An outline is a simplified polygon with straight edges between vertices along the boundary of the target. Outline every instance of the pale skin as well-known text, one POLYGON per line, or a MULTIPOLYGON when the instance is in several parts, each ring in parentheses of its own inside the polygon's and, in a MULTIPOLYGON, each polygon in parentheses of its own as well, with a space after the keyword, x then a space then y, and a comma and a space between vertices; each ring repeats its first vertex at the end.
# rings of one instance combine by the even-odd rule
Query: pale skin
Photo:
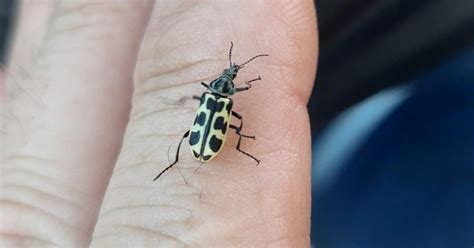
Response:
POLYGON ((8 63, 1 71, 2 103, 2 149, 0 205, 0 247, 35 247, 40 246, 83 247, 310 247, 310 127, 306 105, 315 75, 317 52, 317 33, 315 11, 312 1, 190 1, 39 1, 22 1, 20 8, 20 16, 8 63), (201 165, 192 158, 187 142, 183 142, 179 163, 154 183, 153 177, 169 164, 168 155, 172 161, 177 143, 184 132, 191 127, 197 103, 191 97, 204 91, 200 81, 209 83, 227 67, 230 41, 234 42, 233 59, 237 64, 257 54, 266 53, 269 57, 258 58, 240 71, 234 82, 237 86, 260 75, 262 80, 253 83, 252 89, 238 93, 233 97, 235 110, 243 116, 244 126, 242 133, 256 136, 256 140, 244 139, 241 148, 262 160, 257 168, 253 160, 236 151, 237 136, 230 131, 222 152, 210 162, 201 165))

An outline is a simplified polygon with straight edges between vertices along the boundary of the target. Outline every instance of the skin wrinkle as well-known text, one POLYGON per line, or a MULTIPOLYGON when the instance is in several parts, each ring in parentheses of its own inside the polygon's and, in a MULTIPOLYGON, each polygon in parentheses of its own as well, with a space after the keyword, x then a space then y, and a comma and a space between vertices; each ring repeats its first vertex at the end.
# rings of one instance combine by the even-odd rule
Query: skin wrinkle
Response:
MULTIPOLYGON (((142 224, 139 226, 129 224, 125 224, 122 220, 122 224, 111 224, 114 231, 110 234, 99 234, 98 237, 101 238, 104 236, 107 236, 117 234, 117 229, 123 228, 129 226, 134 226, 136 230, 134 231, 148 231, 145 233, 138 233, 138 234, 147 236, 150 232, 154 236, 159 233, 165 234, 167 238, 177 241, 176 237, 166 234, 161 230, 165 227, 171 225, 177 225, 190 227, 192 228, 195 222, 193 214, 190 209, 184 209, 190 215, 185 215, 184 218, 174 219, 169 219, 164 220, 162 224, 158 225, 153 223, 151 227, 146 227, 142 224)), ((176 206, 171 206, 171 207, 166 204, 164 204, 165 207, 170 208, 171 211, 175 211, 172 209, 176 209, 176 206)), ((124 207, 124 210, 131 210, 130 214, 133 214, 134 210, 132 208, 124 207)), ((161 204, 149 204, 150 206, 155 207, 159 207, 161 204)), ((125 216, 114 211, 114 213, 118 215, 116 218, 120 218, 120 216, 125 216)), ((136 217, 132 220, 126 221, 127 222, 137 222, 136 217)), ((166 214, 167 217, 176 216, 173 214, 166 214)), ((138 219, 145 218, 145 216, 139 217, 138 215, 138 219)), ((146 208, 143 212, 147 212, 146 208)), ((183 227, 178 228, 183 230, 183 227)), ((179 210, 183 210, 180 207, 179 210)), ((142 221, 137 221, 140 223, 142 221)), ((131 232, 126 232, 129 234, 131 232)))
POLYGON ((189 244, 172 235, 166 234, 165 232, 155 229, 151 229, 138 226, 130 225, 122 225, 120 226, 128 230, 132 230, 137 231, 141 234, 157 235, 164 237, 170 240, 177 241, 182 244, 188 246, 189 244))
POLYGON ((89 231, 82 222, 78 222, 75 224, 70 224, 71 221, 68 215, 75 214, 93 218, 95 214, 82 206, 71 202, 63 198, 55 196, 43 191, 26 186, 16 185, 6 185, 0 197, 0 205, 6 206, 2 204, 11 204, 15 203, 20 208, 26 209, 30 211, 37 210, 37 213, 46 216, 48 221, 52 218, 56 220, 62 229, 66 226, 65 234, 74 231, 84 234, 85 237, 89 231), (53 203, 62 210, 58 212, 52 212, 43 206, 45 202, 53 203), (15 188, 16 190, 15 194, 21 194, 22 200, 18 200, 12 193, 15 188))
POLYGON ((289 247, 290 245, 293 247, 304 247, 305 245, 310 243, 310 237, 308 236, 304 236, 306 237, 300 237, 302 238, 287 240, 289 239, 283 239, 273 242, 265 242, 263 246, 261 247, 289 247))
MULTIPOLYGON (((183 96, 177 100, 173 98, 171 98, 164 96, 152 96, 153 98, 160 102, 160 104, 162 104, 166 106, 187 106, 188 103, 191 102, 195 103, 195 100, 191 98, 193 97, 191 96, 183 96)), ((137 93, 136 95, 141 95, 137 93)))
POLYGON ((116 231, 109 233, 104 234, 93 238, 96 240, 105 239, 106 239, 110 237, 117 236, 117 234, 122 235, 130 235, 130 231, 138 234, 141 236, 149 235, 150 236, 157 236, 168 239, 168 240, 173 241, 176 243, 185 245, 185 247, 189 247, 186 243, 182 241, 175 238, 174 236, 166 234, 157 230, 149 230, 145 228, 141 227, 139 227, 133 226, 136 228, 132 228, 131 225, 122 225, 118 227, 124 227, 121 229, 126 229, 122 231, 116 231))
MULTIPOLYGON (((67 221, 52 213, 38 207, 25 202, 19 201, 16 199, 11 199, 3 197, 0 200, 0 204, 2 207, 6 206, 10 206, 15 207, 17 211, 23 212, 24 211, 28 211, 36 213, 46 218, 50 223, 54 223, 62 227, 61 230, 63 230, 62 233, 66 233, 70 232, 75 229, 81 233, 88 231, 80 227, 69 224, 67 221)), ((2 232, 8 228, 1 226, 0 232, 2 232)), ((60 231, 60 229, 56 229, 58 230, 53 230, 56 232, 60 231)))
MULTIPOLYGON (((5 121, 4 126, 8 134, 13 127, 22 131, 27 129, 31 124, 33 117, 29 116, 22 116, 22 111, 26 108, 19 104, 24 103, 25 99, 23 95, 19 95, 15 102, 13 101, 8 102, 5 107, 7 108, 1 112, 8 112, 5 116, 9 117, 5 121), (9 123, 14 123, 17 125, 12 125, 9 123)), ((44 108, 44 105, 38 104, 33 108, 44 108)), ((29 100, 35 100, 32 98, 26 98, 29 100)), ((9 143, 7 138, 5 143, 9 143)), ((8 152, 4 153, 8 155, 8 152)), ((27 95, 29 94, 23 93, 27 95)), ((9 146, 6 147, 9 148, 9 146)))
MULTIPOLYGON (((205 196, 201 195, 199 202, 200 207, 202 207, 204 206, 208 208, 210 207, 214 209, 215 210, 221 210, 219 209, 225 210, 227 207, 228 206, 220 205, 217 203, 213 202, 209 200, 210 201, 203 200, 205 196)), ((245 212, 241 210, 235 209, 232 211, 237 215, 241 216, 245 216, 245 212)))
POLYGON ((142 119, 147 118, 151 118, 156 114, 164 114, 161 112, 166 112, 170 111, 171 112, 175 112, 175 110, 179 110, 186 111, 185 114, 190 113, 194 113, 195 111, 195 110, 191 108, 179 107, 171 107, 169 108, 163 108, 152 111, 151 112, 136 114, 132 116, 131 117, 130 122, 140 121, 142 119))
POLYGON ((83 23, 75 25, 71 25, 61 28, 62 29, 57 28, 49 31, 47 38, 45 40, 45 45, 49 55, 54 54, 63 54, 72 51, 84 49, 93 49, 92 52, 101 52, 101 50, 95 50, 96 48, 95 42, 99 40, 107 41, 114 38, 109 34, 115 32, 111 32, 108 34, 102 32, 103 27, 101 27, 102 23, 98 22, 96 23, 83 23), (68 40, 72 34, 81 36, 85 35, 89 36, 90 40, 94 40, 87 46, 83 43, 77 45, 67 44, 66 46, 62 46, 64 43, 64 39, 68 40))
MULTIPOLYGON (((179 115, 189 116, 191 109, 194 113, 194 107, 188 106, 190 104, 181 104, 179 105, 175 104, 171 106, 158 95, 153 98, 151 95, 146 97, 142 96, 142 102, 134 102, 132 111, 130 115, 132 120, 143 114, 150 112, 157 112, 168 109, 173 111, 173 116, 181 116, 179 115)), ((170 113, 165 113, 170 116, 170 113)), ((162 121, 160 119, 156 121, 162 121)), ((191 119, 188 121, 192 121, 191 119)))
POLYGON ((169 32, 167 29, 166 24, 159 27, 160 36, 170 41, 165 44, 157 43, 152 49, 154 54, 162 56, 167 56, 163 61, 169 63, 165 63, 164 66, 170 66, 169 62, 174 63, 183 62, 181 57, 176 57, 184 52, 189 54, 189 57, 185 58, 184 62, 189 62, 189 59, 194 59, 198 60, 205 59, 219 58, 219 50, 197 50, 196 47, 204 47, 201 45, 207 42, 213 43, 211 42, 213 41, 205 38, 211 34, 214 34, 215 30, 208 28, 213 26, 213 21, 209 20, 207 16, 191 15, 179 17, 173 25, 169 25, 169 32), (185 36, 190 32, 186 26, 190 25, 197 26, 193 31, 193 36, 190 36, 186 39, 179 38, 185 36), (173 58, 168 62, 166 58, 173 58))
MULTIPOLYGON (((49 28, 46 35, 46 41, 48 37, 53 37, 57 35, 73 34, 80 30, 91 31, 90 27, 99 27, 105 24, 104 21, 105 19, 99 15, 92 13, 87 14, 87 9, 90 9, 89 12, 95 12, 100 13, 102 10, 98 6, 105 7, 104 4, 99 2, 95 3, 91 2, 92 3, 79 4, 75 3, 69 8, 65 8, 64 6, 66 2, 57 2, 54 9, 55 9, 49 19, 49 28), (79 22, 72 25, 66 21, 72 18, 76 18, 79 22), (82 18, 86 16, 89 18, 82 18), (96 18, 98 17, 102 19, 96 18)), ((109 25, 115 22, 111 21, 106 24, 109 25)))
MULTIPOLYGON (((154 188, 153 187, 149 187, 137 185, 125 185, 116 187, 112 188, 109 188, 110 192, 114 192, 122 190, 128 191, 129 190, 140 190, 145 191, 154 190, 154 188)), ((193 192, 185 194, 181 194, 175 191, 171 193, 167 191, 165 191, 164 194, 173 196, 174 197, 187 197, 199 195, 199 192, 193 192)), ((173 185, 170 185, 174 188, 179 187, 184 185, 181 184, 177 184, 173 185)), ((185 190, 185 192, 189 192, 189 190, 185 190)), ((175 190, 177 189, 173 189, 171 190, 175 190)))
MULTIPOLYGON (((197 1, 178 1, 176 6, 169 6, 176 3, 165 2, 167 4, 160 4, 164 1, 159 1, 156 5, 163 6, 163 8, 155 8, 154 12, 156 13, 151 21, 150 25, 156 25, 158 22, 163 30, 157 34, 161 35, 162 33, 166 33, 167 26, 169 26, 168 30, 171 30, 176 24, 179 20, 179 18, 175 18, 187 13, 191 9, 198 6, 200 3, 197 1)), ((158 53, 163 51, 157 50, 158 53)), ((170 49, 165 49, 168 50, 170 49)))
MULTIPOLYGON (((176 139, 177 138, 182 137, 182 132, 177 132, 173 133, 156 133, 145 135, 137 135, 136 138, 140 140, 147 139, 162 138, 160 137, 164 136, 176 139)), ((175 143, 174 145, 176 145, 175 143)), ((169 160, 168 162, 170 162, 169 160)))
MULTIPOLYGON (((108 16, 107 15, 108 20, 103 18, 96 20, 90 18, 98 15, 92 15, 87 18, 88 22, 85 24, 79 16, 73 15, 78 12, 73 12, 65 13, 59 16, 54 13, 50 20, 50 24, 44 38, 42 48, 43 52, 43 56, 50 56, 56 54, 60 54, 67 53, 71 51, 83 50, 94 53, 102 53, 101 49, 97 45, 98 41, 106 42, 113 38, 113 36, 117 36, 117 27, 111 28, 118 23, 108 16), (66 41, 70 41, 72 36, 81 38, 81 42, 63 42, 66 41), (108 23, 104 23, 105 20, 108 23)), ((55 13, 61 12, 58 9, 55 13)))
MULTIPOLYGON (((141 207, 143 206, 161 209, 164 207, 172 209, 185 210, 193 216, 191 211, 190 208, 179 205, 175 205, 163 203, 154 203, 150 204, 149 203, 145 204, 141 204, 136 206, 130 206, 125 204, 123 207, 108 207, 108 210, 102 214, 101 213, 101 218, 102 220, 104 216, 108 215, 117 211, 121 211, 133 213, 139 213, 133 208, 137 207, 141 207)), ((146 216, 146 213, 150 211, 144 210, 146 211, 141 211, 139 212, 145 216, 146 216)), ((111 191, 110 192, 111 195, 113 195, 117 192, 111 191)), ((168 223, 167 219, 164 223, 168 223)), ((177 220, 171 220, 174 222, 177 220)), ((135 193, 129 192, 130 193, 134 194, 135 193)), ((121 205, 123 204, 118 203, 121 205)), ((154 212, 156 211, 151 211, 154 212)), ((188 218, 190 217, 185 217, 188 218)))
POLYGON ((136 190, 144 190, 146 191, 155 189, 151 186, 135 185, 120 185, 122 186, 118 186, 111 188, 109 188, 110 192, 115 192, 121 190, 131 190, 135 189, 136 190))
POLYGON ((50 163, 54 163, 58 162, 53 159, 46 158, 35 155, 29 154, 23 154, 17 153, 15 154, 10 155, 7 157, 5 157, 3 161, 5 162, 18 161, 33 160, 38 162, 52 164, 50 163))
POLYGON ((100 14, 100 15, 113 13, 119 15, 119 16, 127 12, 132 13, 139 13, 149 6, 149 1, 132 2, 124 1, 120 1, 114 0, 112 1, 103 2, 97 1, 62 1, 56 2, 56 6, 58 9, 58 16, 62 16, 67 15, 73 13, 81 13, 84 17, 88 17, 91 15, 95 15, 100 14))
POLYGON ((7 183, 2 185, 3 190, 0 194, 1 195, 7 194, 8 192, 9 191, 22 194, 22 197, 24 197, 26 192, 31 194, 35 194, 40 198, 46 201, 52 201, 59 202, 65 205, 69 208, 73 208, 76 210, 74 211, 83 212, 89 214, 81 205, 75 202, 57 195, 49 193, 43 190, 38 188, 34 188, 27 185, 24 185, 7 183), (15 188, 18 192, 15 192, 15 188), (46 198, 48 199, 43 199, 46 198))
MULTIPOLYGON (((178 192, 173 191, 173 192, 166 191, 165 195, 166 194, 175 198, 179 197, 187 199, 192 198, 190 197, 195 198, 196 196, 201 197, 201 193, 202 191, 197 192, 188 190, 185 190, 184 193, 178 192)), ((175 185, 177 185, 172 183, 167 185, 171 186, 175 185)), ((182 186, 182 184, 178 185, 176 186, 182 186)))
MULTIPOLYGON (((191 61, 184 63, 176 63, 176 66, 172 66, 169 68, 162 68, 160 67, 156 70, 149 70, 150 74, 141 76, 139 82, 144 85, 152 84, 153 85, 152 81, 159 81, 159 77, 166 76, 181 75, 184 73, 189 73, 190 70, 196 70, 195 67, 199 68, 201 66, 204 68, 208 69, 210 62, 216 63, 218 60, 211 58, 204 58, 196 61, 191 61)), ((151 60, 150 64, 154 64, 153 62, 157 63, 155 58, 147 60, 151 60)), ((147 61, 142 59, 139 63, 145 65, 147 61)), ((175 84, 174 84, 171 86, 180 86, 175 84)))
MULTIPOLYGON (((139 167, 149 167, 150 164, 153 168, 154 169, 161 167, 159 166, 170 162, 165 161, 142 161, 144 162, 139 162, 132 164, 128 166, 121 167, 116 169, 116 172, 127 172, 131 170, 138 170, 142 169, 139 167)), ((182 169, 194 169, 192 168, 185 167, 183 168, 179 168, 182 169)), ((149 188, 152 189, 152 188, 153 187, 149 188)))
POLYGON ((19 14, 20 16, 17 21, 16 29, 14 33, 17 36, 11 44, 8 56, 9 80, 7 80, 7 99, 17 99, 16 87, 12 87, 13 83, 22 82, 30 82, 28 86, 24 89, 34 89, 45 84, 42 82, 34 82, 31 80, 31 76, 28 72, 32 67, 36 60, 35 59, 38 53, 41 42, 43 38, 49 17, 53 10, 52 1, 42 1, 42 3, 34 1, 25 1, 27 0, 19 2, 19 14), (15 78, 13 75, 19 76, 15 78))
POLYGON ((142 166, 149 167, 151 164, 151 166, 156 167, 156 165, 158 165, 161 163, 158 161, 140 161, 142 162, 137 162, 129 165, 125 167, 121 167, 116 169, 116 172, 120 172, 120 170, 124 170, 126 171, 132 169, 139 169, 141 168, 137 168, 142 166))
POLYGON ((160 209, 167 208, 178 211, 185 210, 191 214, 192 217, 193 215, 191 209, 183 207, 178 205, 174 205, 165 203, 158 203, 148 204, 142 203, 144 204, 132 205, 122 206, 109 209, 105 212, 101 213, 98 218, 104 218, 109 216, 110 215, 116 214, 122 212, 135 212, 137 208, 140 209, 142 208, 147 209, 152 209, 156 208, 160 209))
MULTIPOLYGON (((152 135, 160 132, 160 129, 163 128, 166 130, 170 130, 165 127, 159 125, 166 120, 155 117, 167 116, 163 114, 171 109, 163 111, 157 110, 148 110, 151 112, 145 112, 145 110, 135 111, 135 113, 131 119, 131 124, 132 123, 138 127, 151 127, 146 125, 149 124, 157 125, 154 130, 145 129, 147 130, 141 130, 137 129, 136 134, 143 133, 142 135, 152 135), (137 121, 135 116, 139 116, 137 121), (149 118, 154 116, 155 118, 149 118)), ((191 111, 192 108, 182 106, 184 107, 179 107, 173 108, 174 116, 176 117, 176 121, 183 118, 189 119, 189 123, 193 124, 192 123, 192 117, 195 111, 191 111)), ((189 127, 186 122, 181 122, 179 125, 181 131, 184 129, 189 127)), ((182 131, 180 135, 181 137, 183 132, 182 131)), ((168 112, 167 115, 171 116, 168 112)))
MULTIPOLYGON (((108 1, 109 2, 94 5, 96 6, 89 6, 89 4, 82 4, 87 8, 92 10, 86 11, 81 7, 77 9, 73 8, 67 13, 62 13, 59 17, 54 15, 47 33, 44 46, 49 54, 60 53, 66 53, 69 51, 84 51, 83 55, 88 53, 92 56, 104 53, 103 48, 97 44, 103 42, 107 43, 111 40, 116 39, 125 29, 129 29, 128 24, 120 20, 130 13, 135 13, 127 7, 135 6, 133 3, 120 8, 110 8, 112 2, 108 1), (71 37, 81 37, 80 42, 64 42, 64 40, 71 40, 71 37), (85 25, 82 20, 93 20, 85 25), (106 14, 102 13, 104 9, 108 9, 106 14), (88 18, 81 18, 80 16, 88 18), (97 6, 101 6, 99 9, 97 6), (116 9, 121 9, 120 11, 116 9)), ((122 63, 118 59, 116 63, 122 63)), ((59 9, 57 12, 61 12, 59 9)))
POLYGON ((105 2, 95 1, 90 1, 86 3, 82 3, 81 1, 61 1, 56 3, 56 9, 50 19, 49 32, 48 30, 49 35, 53 36, 66 33, 70 31, 74 34, 78 34, 75 31, 82 29, 96 33, 92 29, 88 29, 85 27, 105 27, 100 31, 105 32, 116 33, 116 31, 110 32, 110 25, 117 23, 122 23, 115 21, 122 19, 125 14, 141 12, 147 6, 149 1, 140 1, 130 4, 126 1, 109 1, 105 2), (84 24, 84 21, 89 21, 89 23, 84 24), (67 21, 71 21, 71 17, 73 21, 68 23, 67 21))
MULTIPOLYGON (((20 166, 22 166, 22 168, 32 170, 40 168, 45 172, 53 174, 58 172, 62 169, 64 165, 60 161, 56 161, 52 159, 44 158, 32 154, 30 155, 25 155, 29 152, 28 148, 29 142, 24 145, 24 150, 20 151, 12 152, 12 154, 4 160, 5 165, 2 170, 8 169, 20 166)), ((80 190, 75 190, 78 191, 80 190)))
MULTIPOLYGON (((35 44, 27 47, 27 51, 23 51, 24 47, 20 52, 20 47, 13 46, 11 54, 21 54, 20 58, 10 56, 6 71, 8 72, 8 77, 6 81, 7 98, 5 99, 12 100, 20 99, 22 93, 27 94, 30 98, 43 106, 46 105, 42 98, 41 90, 45 88, 46 84, 44 81, 38 80, 33 80, 32 76, 33 68, 37 67, 38 65, 37 61, 41 51, 40 44, 44 36, 44 32, 33 30, 29 30, 29 35, 33 36, 33 42, 29 36, 29 42, 35 44), (16 87, 13 86, 20 86, 20 90, 16 87), (29 56, 25 55, 29 52, 29 56)), ((40 24, 45 25, 45 21, 43 19, 40 24)), ((27 25, 20 22, 19 25, 27 25)), ((25 15, 22 10, 20 14, 25 15)), ((25 44, 19 44, 21 45, 25 46, 25 44)))
MULTIPOLYGON (((203 70, 205 67, 209 71, 209 65, 205 62, 215 60, 214 51, 210 55, 208 51, 198 50, 194 49, 199 45, 186 39, 185 41, 181 41, 176 44, 171 42, 166 44, 173 44, 172 50, 180 51, 177 55, 170 54, 170 47, 162 51, 153 43, 147 46, 147 44, 142 45, 142 50, 148 50, 144 54, 151 54, 158 53, 161 59, 159 64, 156 64, 155 68, 151 70, 147 70, 145 65, 145 70, 142 69, 143 65, 139 66, 136 74, 138 87, 145 83, 150 83, 145 79, 154 78, 146 75, 157 70, 159 75, 163 67, 170 69, 164 69, 165 71, 169 70, 173 70, 176 68, 180 68, 189 64, 192 65, 203 65, 203 70), (193 51, 187 51, 186 47, 191 47, 193 51), (189 56, 182 56, 183 52, 186 52, 189 56), (172 58, 172 60, 167 60, 167 58, 172 58)), ((195 71, 202 75, 201 70, 192 70, 191 72, 188 70, 183 70, 178 77, 172 77, 180 79, 180 85, 183 81, 183 75, 194 74, 195 71)), ((163 33, 163 26, 167 26, 166 22, 160 22, 159 31, 161 39, 165 39, 167 35, 163 33)), ((192 77, 193 82, 205 80, 211 78, 200 78, 192 77)), ((174 34, 176 28, 180 29, 180 26, 175 27, 176 23, 172 25, 174 34)), ((158 87, 164 87, 163 80, 162 80, 158 87)))
MULTIPOLYGON (((28 174, 29 177, 35 177, 39 178, 42 182, 46 182, 54 184, 58 186, 62 189, 66 189, 66 190, 71 192, 71 195, 79 195, 84 198, 92 198, 93 196, 85 193, 68 185, 64 182, 60 181, 55 178, 40 174, 32 170, 27 168, 23 168, 16 166, 15 167, 9 168, 8 169, 2 168, 2 171, 3 175, 9 175, 11 176, 12 174, 19 173, 28 174)), ((3 179, 2 183, 7 182, 7 176, 3 176, 2 181, 3 179)))
POLYGON ((0 232, 0 245, 4 244, 6 248, 7 247, 33 247, 32 243, 35 243, 36 247, 46 247, 48 246, 57 247, 61 246, 59 244, 44 240, 34 236, 30 235, 24 235, 5 233, 0 232), (12 240, 9 243, 8 240, 12 240), (5 245, 7 243, 10 245, 5 245), (21 243, 22 245, 18 244, 21 243))
MULTIPOLYGON (((37 104, 42 107, 46 106, 45 102, 43 100, 39 94, 34 95, 33 92, 37 89, 35 88, 27 88, 32 86, 31 84, 27 86, 22 84, 27 80, 21 79, 23 80, 21 80, 11 73, 8 68, 5 68, 4 72, 6 73, 7 77, 8 80, 5 80, 5 82, 9 82, 10 84, 14 84, 20 88, 18 92, 14 94, 13 95, 11 91, 9 91, 8 98, 13 99, 20 98, 19 94, 26 94, 28 98, 32 100, 37 104)), ((7 88, 7 90, 11 88, 13 86, 9 85, 10 86, 5 88, 7 88)), ((12 111, 11 108, 10 111, 12 111)))
MULTIPOLYGON (((278 215, 276 216, 272 216, 266 217, 266 219, 265 220, 254 224, 252 227, 258 229, 266 229, 266 226, 273 226, 278 225, 283 227, 281 228, 287 228, 286 223, 287 223, 293 219, 294 217, 289 216, 285 215, 278 215), (285 219, 289 219, 290 220, 285 220, 285 219)), ((295 233, 293 238, 289 236, 283 237, 278 237, 277 239, 273 240, 264 240, 266 241, 275 242, 282 239, 293 239, 299 237, 304 237, 309 238, 309 236, 303 235, 300 233, 295 233)), ((298 218, 302 220, 308 220, 310 219, 310 215, 299 215, 295 217, 298 218)), ((245 230, 249 230, 249 228, 243 228, 245 234, 245 230)), ((287 233, 289 232, 284 232, 287 233)))
MULTIPOLYGON (((168 76, 166 75, 161 75, 147 79, 151 82, 146 82, 151 85, 152 88, 148 88, 142 89, 139 87, 137 87, 136 92, 136 96, 150 94, 159 92, 160 93, 165 93, 162 91, 166 90, 170 90, 186 88, 190 86, 191 85, 195 85, 200 83, 201 82, 208 82, 212 81, 213 78, 208 76, 196 77, 191 78, 193 79, 185 80, 180 80, 176 78, 178 77, 172 76, 169 77, 175 80, 179 80, 179 82, 170 82, 167 80, 160 80, 159 81, 160 77, 168 76), (157 84, 157 82, 161 82, 163 81, 167 81, 168 85, 157 84)), ((184 97, 186 96, 181 96, 184 97)))
MULTIPOLYGON (((145 204, 152 204, 147 197, 149 196, 153 196, 157 194, 166 199, 171 198, 177 200, 170 203, 172 205, 178 202, 181 196, 183 201, 190 199, 185 197, 192 196, 197 196, 201 193, 201 189, 194 189, 191 182, 186 184, 183 180, 182 183, 169 183, 170 187, 166 189, 161 190, 151 189, 150 191, 142 190, 138 191, 142 194, 134 194, 125 199, 124 198, 119 202, 107 207, 118 205, 130 204, 131 205, 141 201, 146 199, 145 204), (145 199, 141 196, 147 196, 145 199)), ((120 196, 126 193, 136 193, 138 190, 130 191, 124 191, 128 187, 123 186, 123 189, 118 192, 116 191, 110 191, 110 194, 114 196, 120 196)), ((163 199, 161 199, 157 202, 162 203, 163 199)), ((137 188, 135 184, 133 188, 137 188)))
MULTIPOLYGON (((279 240, 291 240, 295 238, 287 234, 292 232, 290 232, 283 230, 284 231, 279 230, 283 233, 279 235, 279 233, 278 232, 266 237, 261 237, 255 241, 263 243, 270 242, 275 242, 279 240), (274 239, 273 236, 278 236, 274 239)), ((271 219, 267 219, 265 223, 258 223, 252 226, 253 231, 257 230, 262 229, 262 230, 269 226, 281 226, 282 230, 287 228, 284 223, 281 222, 285 219, 283 218, 269 218, 271 219)), ((246 231, 247 233, 249 229, 242 229, 242 232, 236 232, 245 235, 246 231)))

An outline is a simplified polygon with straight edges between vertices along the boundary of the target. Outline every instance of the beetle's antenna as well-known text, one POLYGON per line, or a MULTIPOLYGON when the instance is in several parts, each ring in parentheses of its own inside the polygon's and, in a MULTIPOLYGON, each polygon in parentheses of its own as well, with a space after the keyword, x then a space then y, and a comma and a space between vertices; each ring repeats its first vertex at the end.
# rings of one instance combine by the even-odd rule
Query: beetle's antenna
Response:
POLYGON ((267 54, 259 54, 261 55, 257 55, 253 57, 247 61, 243 63, 240 65, 238 66, 241 68, 243 68, 245 64, 246 64, 259 57, 270 56, 267 54))
POLYGON ((175 167, 179 170, 178 171, 183 179, 186 185, 187 183, 188 185, 188 182, 179 168, 180 167, 175 167))
POLYGON ((170 154, 170 150, 172 146, 174 143, 172 143, 168 148, 167 154, 168 164, 171 164, 170 157, 169 152, 170 154))
POLYGON ((203 162, 200 162, 200 165, 193 171, 196 172, 197 172, 201 166, 202 166, 203 162))
POLYGON ((231 59, 233 46, 233 42, 231 40, 231 44, 229 52, 229 63, 230 67, 232 67, 232 63, 231 59))

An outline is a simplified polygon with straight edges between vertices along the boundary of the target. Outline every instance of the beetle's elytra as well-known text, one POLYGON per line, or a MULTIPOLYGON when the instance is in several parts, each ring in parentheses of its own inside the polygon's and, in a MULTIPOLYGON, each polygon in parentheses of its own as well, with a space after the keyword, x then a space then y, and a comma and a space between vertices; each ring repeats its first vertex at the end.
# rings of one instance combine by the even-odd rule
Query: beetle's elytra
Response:
POLYGON ((201 162, 207 162, 214 158, 220 151, 224 144, 228 129, 233 129, 239 137, 236 149, 256 161, 257 165, 261 162, 252 155, 240 149, 241 137, 255 139, 255 136, 251 136, 240 134, 243 127, 242 116, 236 112, 232 110, 233 102, 230 96, 238 92, 247 90, 252 87, 251 83, 255 81, 261 80, 260 76, 252 80, 245 82, 246 86, 240 87, 235 87, 233 81, 236 78, 238 71, 251 61, 259 57, 270 56, 266 54, 257 55, 239 65, 232 62, 232 53, 233 43, 231 42, 229 53, 229 67, 223 71, 222 75, 212 81, 209 85, 203 82, 200 83, 209 91, 202 94, 201 97, 196 96, 192 98, 201 100, 191 129, 185 132, 180 141, 177 149, 175 161, 159 173, 152 181, 155 181, 164 173, 172 167, 178 162, 180 149, 183 140, 189 136, 189 144, 194 158, 201 162), (240 120, 240 126, 230 125, 230 117, 231 115, 240 120))
POLYGON ((223 97, 210 93, 205 92, 201 97, 201 102, 196 114, 194 123, 190 130, 190 135, 189 142, 192 154, 196 160, 203 162, 208 162, 217 155, 223 146, 226 136, 227 130, 229 127, 229 122, 233 101, 229 98, 223 97))

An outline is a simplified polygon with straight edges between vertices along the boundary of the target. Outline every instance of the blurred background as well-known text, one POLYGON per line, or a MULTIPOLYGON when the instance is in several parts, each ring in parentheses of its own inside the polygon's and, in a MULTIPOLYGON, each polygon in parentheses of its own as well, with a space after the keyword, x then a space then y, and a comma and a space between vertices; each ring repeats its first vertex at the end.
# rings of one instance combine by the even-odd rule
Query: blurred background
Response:
MULTIPOLYGON (((313 142, 313 183, 312 242, 315 247, 474 247, 474 0, 386 0, 382 1, 364 0, 316 0, 320 37, 320 54, 315 87, 308 106, 311 119, 313 142)), ((16 14, 14 0, 0 0, 0 65, 5 63, 9 37, 16 14)))
POLYGON ((313 147, 312 243, 316 247, 474 247, 474 0, 397 0, 316 0, 320 34, 320 54, 316 84, 309 106, 312 121, 313 147))

